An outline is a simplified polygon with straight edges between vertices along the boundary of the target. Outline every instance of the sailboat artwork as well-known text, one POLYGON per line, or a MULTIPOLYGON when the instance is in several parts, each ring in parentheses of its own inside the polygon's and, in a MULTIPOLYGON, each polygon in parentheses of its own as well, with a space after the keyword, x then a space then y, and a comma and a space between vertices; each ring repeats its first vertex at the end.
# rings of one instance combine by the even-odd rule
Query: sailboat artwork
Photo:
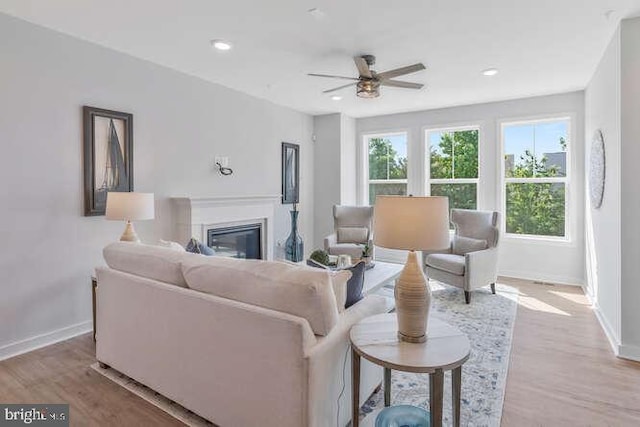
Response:
POLYGON ((84 113, 84 142, 85 164, 85 216, 104 215, 106 207, 107 192, 126 192, 133 191, 132 172, 133 163, 132 158, 132 126, 133 118, 131 114, 85 106, 83 109, 84 113))
POLYGON ((107 191, 128 191, 128 177, 124 161, 124 157, 121 145, 114 124, 113 119, 109 119, 109 124, 108 137, 106 147, 105 159, 102 182, 100 187, 96 189, 95 197, 96 199, 96 204, 106 204, 107 191))

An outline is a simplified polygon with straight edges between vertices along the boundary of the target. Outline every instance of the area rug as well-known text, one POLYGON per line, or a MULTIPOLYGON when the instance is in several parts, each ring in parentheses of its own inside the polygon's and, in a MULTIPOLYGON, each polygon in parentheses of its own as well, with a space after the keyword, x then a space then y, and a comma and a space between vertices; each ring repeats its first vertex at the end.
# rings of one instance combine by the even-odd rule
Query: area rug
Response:
MULTIPOLYGON (((505 285, 496 284, 497 293, 493 296, 488 288, 472 292, 470 305, 465 304, 462 290, 433 281, 429 281, 433 292, 431 315, 457 327, 468 336, 471 344, 471 356, 463 366, 461 409, 461 426, 499 426, 502 412, 513 330, 517 308, 518 290, 505 285)), ((428 375, 392 371, 392 383, 391 404, 409 404, 429 409, 429 394, 428 375)), ((451 385, 450 372, 446 372, 445 377, 443 418, 444 425, 451 425, 451 385)), ((369 399, 361 409, 361 417, 376 409, 383 407, 383 391, 381 390, 369 399)))

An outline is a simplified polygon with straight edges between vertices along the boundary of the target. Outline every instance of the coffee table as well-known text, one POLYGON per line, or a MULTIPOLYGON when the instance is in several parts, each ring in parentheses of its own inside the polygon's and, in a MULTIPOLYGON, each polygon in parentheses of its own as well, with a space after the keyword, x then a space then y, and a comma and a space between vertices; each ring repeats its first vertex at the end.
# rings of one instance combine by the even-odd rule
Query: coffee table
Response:
POLYGON ((365 271, 363 291, 363 295, 374 294, 382 288, 386 286, 391 286, 395 285, 395 281, 399 276, 405 265, 379 261, 375 261, 375 266, 365 271))
MULTIPOLYGON (((363 357, 367 360, 384 368, 384 406, 390 406, 391 386, 391 369, 409 372, 429 374, 430 423, 431 427, 442 427, 444 370, 452 370, 453 426, 460 426, 460 405, 462 366, 470 356, 470 344, 468 338, 456 328, 434 317, 429 318, 426 343, 408 343, 399 340, 397 336, 397 323, 396 314, 381 314, 363 319, 352 327, 350 334, 352 350, 352 427, 359 427, 360 358, 363 357)), ((378 411, 374 411, 365 418, 365 422, 371 425, 378 411)))

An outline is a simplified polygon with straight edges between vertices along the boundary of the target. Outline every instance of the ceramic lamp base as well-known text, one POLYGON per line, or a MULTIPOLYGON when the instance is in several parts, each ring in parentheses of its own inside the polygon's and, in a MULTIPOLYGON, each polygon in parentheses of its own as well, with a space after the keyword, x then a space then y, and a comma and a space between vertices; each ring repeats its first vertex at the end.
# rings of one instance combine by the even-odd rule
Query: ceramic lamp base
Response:
POLYGON ((403 341, 413 343, 418 343, 425 342, 427 337, 426 332, 430 306, 431 294, 427 280, 422 269, 417 260, 417 256, 415 251, 410 251, 404 268, 396 283, 394 294, 395 296, 396 311, 398 322, 398 338, 403 341))
POLYGON ((129 221, 127 221, 126 225, 125 230, 120 238, 120 241, 139 243, 140 243, 140 240, 134 229, 133 224, 129 221))

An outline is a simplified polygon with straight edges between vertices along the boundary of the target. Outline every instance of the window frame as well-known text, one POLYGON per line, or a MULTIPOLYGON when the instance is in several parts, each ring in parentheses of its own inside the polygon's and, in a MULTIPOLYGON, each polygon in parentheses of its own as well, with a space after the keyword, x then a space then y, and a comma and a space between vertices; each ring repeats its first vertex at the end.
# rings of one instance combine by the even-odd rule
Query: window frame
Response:
POLYGON ((501 215, 500 227, 505 240, 526 240, 532 242, 567 244, 573 244, 575 213, 573 202, 573 168, 574 160, 573 147, 575 132, 574 124, 576 120, 575 114, 561 113, 560 114, 523 118, 502 119, 498 121, 498 150, 499 174, 498 181, 500 187, 498 193, 500 197, 501 215), (517 125, 528 125, 555 122, 567 122, 566 172, 564 177, 520 178, 507 178, 505 172, 505 145, 504 132, 506 127, 517 125), (533 184, 556 183, 564 183, 565 189, 564 224, 564 236, 558 236, 511 233, 506 233, 507 211, 507 204, 506 191, 508 183, 529 183, 533 184))
POLYGON ((407 194, 410 194, 409 183, 410 171, 411 167, 410 162, 410 150, 409 131, 404 130, 397 130, 381 132, 377 132, 363 133, 361 140, 361 149, 362 181, 360 198, 362 205, 371 206, 369 202, 369 184, 406 184, 407 188, 407 194), (373 138, 384 138, 392 136, 405 136, 407 155, 407 178, 403 179, 377 179, 371 180, 369 177, 369 140, 373 138))
POLYGON ((480 203, 480 188, 481 166, 481 152, 482 126, 479 124, 470 124, 468 125, 455 125, 440 127, 425 127, 423 130, 425 158, 425 162, 424 169, 425 173, 424 178, 424 192, 426 196, 431 196, 431 184, 476 184, 476 209, 479 209, 480 203), (433 179, 430 177, 431 155, 429 135, 432 133, 441 132, 467 131, 468 130, 476 130, 478 133, 478 169, 476 178, 437 178, 433 179))

